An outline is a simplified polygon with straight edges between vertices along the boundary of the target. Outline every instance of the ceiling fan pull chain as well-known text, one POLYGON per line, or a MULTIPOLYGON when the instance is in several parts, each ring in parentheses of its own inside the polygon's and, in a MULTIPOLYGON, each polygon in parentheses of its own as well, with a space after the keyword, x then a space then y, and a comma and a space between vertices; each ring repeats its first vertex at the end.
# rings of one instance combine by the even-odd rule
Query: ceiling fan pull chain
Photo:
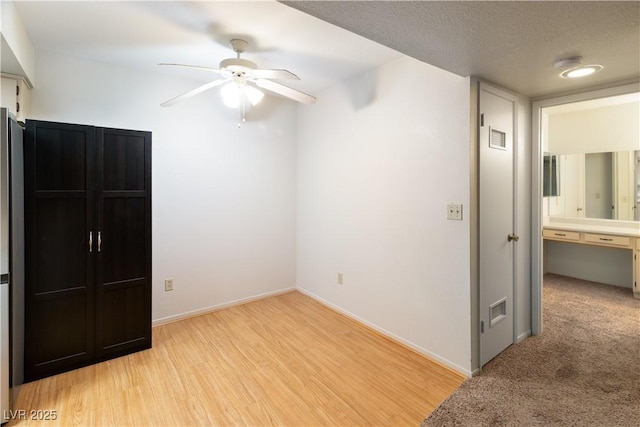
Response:
POLYGON ((240 128, 242 123, 246 122, 245 115, 245 106, 246 98, 244 94, 244 91, 240 89, 239 91, 240 103, 238 110, 239 118, 239 120, 236 127, 240 128))
POLYGON ((241 90, 242 114, 242 121, 243 123, 246 122, 245 113, 246 115, 246 97, 245 93, 244 88, 241 90))

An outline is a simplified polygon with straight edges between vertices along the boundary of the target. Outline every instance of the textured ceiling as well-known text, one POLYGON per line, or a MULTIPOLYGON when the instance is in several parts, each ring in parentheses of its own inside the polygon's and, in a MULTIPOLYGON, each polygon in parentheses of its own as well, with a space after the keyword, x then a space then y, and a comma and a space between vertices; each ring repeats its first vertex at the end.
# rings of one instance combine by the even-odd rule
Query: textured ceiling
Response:
MULTIPOLYGON (((206 81, 212 75, 193 70, 159 69, 158 62, 175 62, 216 67, 221 59, 233 56, 227 40, 238 36, 248 39, 251 44, 245 56, 264 68, 287 68, 299 75, 303 81, 290 83, 293 87, 311 93, 398 57, 403 53, 461 76, 476 76, 532 97, 568 92, 640 77, 640 2, 484 1, 298 1, 278 2, 271 0, 254 2, 236 1, 100 1, 42 2, 19 1, 15 4, 35 47, 77 57, 206 81), (554 60, 567 55, 582 55, 584 63, 598 63, 605 67, 600 73, 581 79, 561 79, 553 66, 554 60)), ((2 71, 11 64, 3 58, 2 71)))
POLYGON ((288 5, 428 63, 462 76, 477 76, 532 97, 575 90, 640 77, 640 2, 542 1, 487 2, 481 1, 283 1, 288 5), (560 78, 552 65, 560 57, 579 55, 583 57, 583 64, 601 64, 605 68, 597 74, 577 80, 560 78))

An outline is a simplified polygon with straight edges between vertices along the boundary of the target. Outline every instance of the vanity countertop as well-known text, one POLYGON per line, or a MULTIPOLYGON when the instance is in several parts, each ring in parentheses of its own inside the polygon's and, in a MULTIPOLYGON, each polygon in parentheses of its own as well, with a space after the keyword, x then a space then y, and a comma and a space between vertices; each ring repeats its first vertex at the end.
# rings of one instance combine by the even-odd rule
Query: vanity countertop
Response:
POLYGON ((583 218, 547 217, 543 218, 543 228, 565 230, 581 232, 628 236, 640 238, 640 222, 628 221, 596 220, 598 219, 583 218))

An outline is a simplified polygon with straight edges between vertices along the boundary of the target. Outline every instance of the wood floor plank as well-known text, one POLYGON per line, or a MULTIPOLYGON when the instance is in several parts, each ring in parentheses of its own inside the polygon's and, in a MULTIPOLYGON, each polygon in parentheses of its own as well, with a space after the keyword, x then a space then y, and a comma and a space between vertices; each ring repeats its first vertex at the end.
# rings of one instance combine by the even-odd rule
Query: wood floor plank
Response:
POLYGON ((298 292, 280 295, 153 328, 153 349, 22 385, 13 408, 27 411, 56 410, 57 420, 13 419, 7 426, 74 426, 250 425, 331 426, 354 425, 417 425, 464 380, 463 376, 387 339, 298 292))

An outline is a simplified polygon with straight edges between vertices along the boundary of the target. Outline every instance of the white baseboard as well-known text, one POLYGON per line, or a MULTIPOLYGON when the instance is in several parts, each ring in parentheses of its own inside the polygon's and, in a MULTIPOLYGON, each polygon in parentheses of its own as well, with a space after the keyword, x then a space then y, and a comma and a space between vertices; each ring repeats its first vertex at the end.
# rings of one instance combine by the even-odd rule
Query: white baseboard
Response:
POLYGON ((522 341, 528 337, 531 336, 531 330, 529 330, 517 336, 516 343, 518 343, 522 341))
POLYGON ((154 327, 182 320, 216 311, 235 306, 249 303, 270 297, 296 291, 295 287, 288 288, 265 293, 250 297, 235 300, 228 302, 218 304, 211 306, 174 315, 158 319, 152 321, 152 327, 154 327))
POLYGON ((333 310, 355 321, 393 341, 418 353, 450 369, 467 377, 472 377, 472 372, 459 366, 456 364, 436 354, 431 352, 424 348, 394 334, 377 325, 370 322, 336 305, 313 293, 298 286, 296 290, 306 295, 333 310))

